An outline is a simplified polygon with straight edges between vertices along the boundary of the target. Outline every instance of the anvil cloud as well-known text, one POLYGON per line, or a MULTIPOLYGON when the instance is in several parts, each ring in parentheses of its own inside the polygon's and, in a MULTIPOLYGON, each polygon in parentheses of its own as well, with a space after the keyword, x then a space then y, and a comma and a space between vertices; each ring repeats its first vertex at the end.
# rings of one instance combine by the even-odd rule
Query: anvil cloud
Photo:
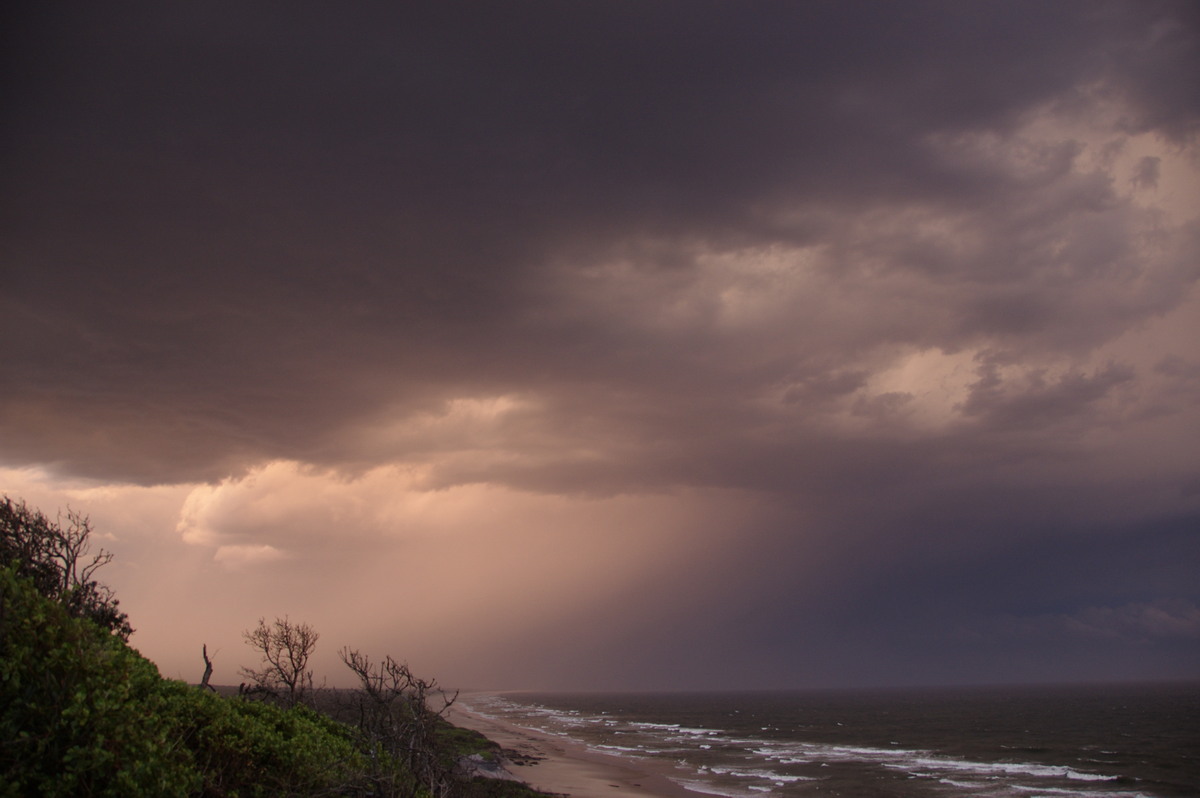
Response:
POLYGON ((201 641, 221 650, 228 680, 247 658, 237 634, 262 615, 289 614, 321 629, 330 677, 339 644, 404 658, 447 681, 496 687, 698 687, 1187 677, 1200 668, 1200 355, 1200 18, 1187 2, 526 3, 407 7, 228 4, 8 11, 0 308, 0 490, 52 512, 66 505, 89 513, 117 556, 108 576, 140 631, 133 641, 169 674, 189 676, 201 641))

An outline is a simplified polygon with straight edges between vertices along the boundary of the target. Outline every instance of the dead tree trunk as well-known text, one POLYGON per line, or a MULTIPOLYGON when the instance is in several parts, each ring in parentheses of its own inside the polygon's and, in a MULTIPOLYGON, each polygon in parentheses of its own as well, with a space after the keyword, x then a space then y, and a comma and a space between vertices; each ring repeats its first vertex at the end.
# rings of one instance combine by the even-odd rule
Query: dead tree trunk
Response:
POLYGON ((202 689, 206 688, 215 692, 215 688, 209 684, 209 680, 213 671, 213 665, 207 654, 207 649, 206 644, 203 644, 202 651, 202 656, 205 664, 205 668, 203 676, 199 686, 202 689))

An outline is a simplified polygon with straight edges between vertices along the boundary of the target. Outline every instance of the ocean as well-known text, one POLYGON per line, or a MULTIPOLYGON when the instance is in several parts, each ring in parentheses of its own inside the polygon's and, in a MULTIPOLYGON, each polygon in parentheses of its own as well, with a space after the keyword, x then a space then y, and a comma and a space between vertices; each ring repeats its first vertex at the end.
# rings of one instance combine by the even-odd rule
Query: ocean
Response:
POLYGON ((514 724, 572 738, 596 751, 621 756, 665 760, 675 781, 695 791, 733 798, 807 796, 897 797, 948 796, 1044 798, 1200 798, 1200 684, 1170 685, 645 694, 563 694, 519 693, 462 696, 473 711, 514 724))

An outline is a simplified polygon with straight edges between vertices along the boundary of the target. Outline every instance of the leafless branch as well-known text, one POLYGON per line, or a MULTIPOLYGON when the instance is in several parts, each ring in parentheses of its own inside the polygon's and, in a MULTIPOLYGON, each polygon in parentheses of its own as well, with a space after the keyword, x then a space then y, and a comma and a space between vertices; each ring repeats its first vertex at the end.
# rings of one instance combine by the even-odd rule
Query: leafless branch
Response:
POLYGON ((289 707, 301 702, 313 686, 313 672, 306 667, 320 635, 310 625, 302 623, 293 623, 286 616, 282 619, 276 618, 270 625, 261 617, 256 628, 242 633, 246 643, 261 654, 264 667, 259 669, 243 668, 242 672, 258 690, 282 698, 289 707))

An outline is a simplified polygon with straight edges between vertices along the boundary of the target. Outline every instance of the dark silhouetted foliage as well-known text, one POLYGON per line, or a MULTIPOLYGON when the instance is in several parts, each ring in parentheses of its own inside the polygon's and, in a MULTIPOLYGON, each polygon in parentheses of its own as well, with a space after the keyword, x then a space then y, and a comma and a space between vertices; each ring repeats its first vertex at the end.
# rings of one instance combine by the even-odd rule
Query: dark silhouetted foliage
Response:
MULTIPOLYGON (((387 759, 403 763, 406 771, 416 777, 416 785, 407 793, 396 790, 397 795, 415 795, 417 784, 434 796, 450 795, 453 789, 456 757, 449 756, 438 731, 445 725, 444 714, 454 700, 439 689, 435 681, 422 679, 414 675, 407 664, 398 662, 389 656, 379 663, 372 663, 368 657, 355 650, 344 648, 338 653, 360 681, 361 689, 352 694, 352 711, 355 724, 370 750, 378 750, 387 759), (440 697, 441 707, 434 710, 431 702, 435 695, 440 697)), ((384 778, 379 778, 381 785, 386 783, 384 778)))
POLYGON ((38 511, 5 497, 0 503, 0 565, 15 566, 19 574, 29 579, 41 594, 63 605, 71 615, 90 619, 127 640, 133 631, 111 590, 94 579, 95 572, 112 560, 112 554, 102 549, 89 558, 91 529, 89 518, 74 512, 68 511, 66 526, 51 521, 38 511))

